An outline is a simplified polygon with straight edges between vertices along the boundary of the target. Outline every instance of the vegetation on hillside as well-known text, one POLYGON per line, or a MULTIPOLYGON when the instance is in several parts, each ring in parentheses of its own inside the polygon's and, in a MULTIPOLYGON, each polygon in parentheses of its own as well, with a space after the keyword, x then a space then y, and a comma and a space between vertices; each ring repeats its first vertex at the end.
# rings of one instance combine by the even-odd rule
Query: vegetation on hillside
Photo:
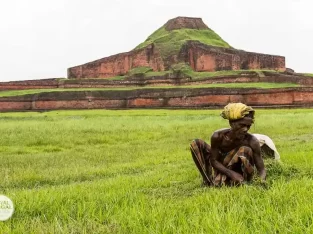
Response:
POLYGON ((167 31, 164 26, 156 31, 151 35, 142 43, 138 45, 135 49, 139 49, 145 47, 150 44, 154 43, 154 44, 160 51, 161 57, 165 59, 172 55, 177 54, 180 50, 182 46, 186 41, 191 40, 198 41, 204 44, 209 45, 228 48, 232 47, 226 42, 217 34, 213 30, 209 29, 200 29, 202 30, 194 29, 179 29, 175 30, 167 31))

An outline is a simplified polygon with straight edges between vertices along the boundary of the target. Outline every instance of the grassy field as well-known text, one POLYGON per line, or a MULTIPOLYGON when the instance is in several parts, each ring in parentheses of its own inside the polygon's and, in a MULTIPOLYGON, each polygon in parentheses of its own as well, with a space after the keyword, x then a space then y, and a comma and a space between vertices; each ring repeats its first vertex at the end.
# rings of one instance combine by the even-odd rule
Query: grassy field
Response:
POLYGON ((156 89, 187 88, 219 88, 217 87, 224 88, 263 88, 261 89, 279 88, 298 87, 301 85, 290 83, 272 83, 260 82, 258 83, 229 83, 207 84, 189 85, 183 86, 185 85, 177 86, 157 86, 137 87, 105 88, 70 88, 64 89, 60 88, 52 89, 40 89, 18 90, 14 90, 0 91, 0 97, 19 96, 29 94, 35 94, 47 92, 56 92, 79 91, 90 91, 113 90, 124 90, 147 89, 156 89))
POLYGON ((281 155, 282 163, 266 162, 268 177, 266 185, 255 184, 232 188, 201 188, 201 179, 189 153, 189 144, 193 138, 201 138, 208 141, 213 130, 229 125, 219 116, 220 110, 138 110, 112 111, 104 110, 82 111, 58 111, 38 113, 1 113, 0 184, 1 194, 11 197, 15 205, 15 213, 11 219, 0 223, 0 233, 243 233, 313 233, 313 205, 312 201, 313 187, 313 143, 313 109, 288 109, 284 110, 256 110, 256 124, 252 127, 251 132, 266 134, 273 139, 281 155))

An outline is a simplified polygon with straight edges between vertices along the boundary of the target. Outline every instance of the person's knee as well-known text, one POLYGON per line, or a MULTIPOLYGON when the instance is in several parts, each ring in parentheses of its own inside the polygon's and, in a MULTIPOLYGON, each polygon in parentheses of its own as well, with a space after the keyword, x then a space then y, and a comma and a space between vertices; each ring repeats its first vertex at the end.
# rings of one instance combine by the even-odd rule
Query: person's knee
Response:
POLYGON ((193 141, 192 139, 191 145, 195 144, 199 146, 199 147, 207 145, 207 144, 204 140, 200 139, 194 139, 193 141))
POLYGON ((199 139, 195 139, 191 141, 190 146, 192 148, 196 147, 197 145, 198 147, 197 140, 199 139))
POLYGON ((198 139, 193 139, 191 142, 191 144, 196 143, 200 140, 198 139))

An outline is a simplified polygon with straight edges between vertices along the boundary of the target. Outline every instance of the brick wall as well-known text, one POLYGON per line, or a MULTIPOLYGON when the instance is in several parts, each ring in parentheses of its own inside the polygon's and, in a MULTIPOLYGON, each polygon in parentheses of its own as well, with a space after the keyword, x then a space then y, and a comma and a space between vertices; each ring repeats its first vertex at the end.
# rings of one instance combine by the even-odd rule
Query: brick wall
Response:
POLYGON ((264 89, 252 89, 248 90, 244 89, 208 88, 192 89, 187 89, 175 88, 170 90, 168 89, 129 90, 121 91, 88 91, 45 93, 13 97, 4 97, 0 98, 0 111, 43 110, 72 109, 100 109, 123 108, 193 108, 197 107, 202 108, 220 108, 231 102, 242 102, 255 107, 260 106, 313 106, 313 88, 309 87, 307 88, 264 89))
POLYGON ((257 73, 250 73, 246 74, 232 75, 210 78, 206 78, 193 80, 186 78, 170 78, 166 76, 162 77, 155 77, 117 81, 101 79, 72 79, 68 80, 64 79, 60 80, 58 79, 42 80, 22 81, 0 82, 0 90, 14 90, 37 89, 71 88, 97 88, 120 87, 139 86, 137 87, 150 86, 168 86, 191 85, 201 84, 220 83, 237 83, 260 82, 289 83, 295 83, 303 85, 312 86, 313 84, 313 77, 308 77, 293 75, 276 74, 274 73, 266 74, 266 71, 264 77, 259 77, 257 73))
POLYGON ((208 71, 231 70, 240 70, 259 69, 263 69, 283 71, 285 70, 285 58, 281 56, 272 55, 256 53, 226 48, 216 47, 205 45, 199 42, 189 41, 183 48, 180 54, 181 58, 185 58, 185 62, 189 63, 193 70, 198 71, 208 71))
POLYGON ((53 78, 51 79, 31 80, 18 81, 4 82, 0 82, 0 90, 15 90, 34 89, 39 89, 54 88, 58 88, 59 86, 59 81, 57 78, 53 78))
POLYGON ((113 77, 119 75, 124 75, 133 68, 138 67, 146 66, 150 67, 155 71, 164 71, 164 65, 163 61, 160 56, 159 51, 152 45, 147 46, 147 47, 129 52, 119 54, 104 58, 91 62, 85 64, 70 68, 68 68, 68 78, 102 78, 113 77))

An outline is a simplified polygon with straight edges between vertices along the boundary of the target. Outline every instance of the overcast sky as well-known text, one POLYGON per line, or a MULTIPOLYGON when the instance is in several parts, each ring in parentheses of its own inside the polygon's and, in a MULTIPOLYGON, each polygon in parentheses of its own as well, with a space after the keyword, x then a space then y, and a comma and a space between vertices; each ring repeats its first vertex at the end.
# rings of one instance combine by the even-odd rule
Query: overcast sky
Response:
POLYGON ((249 51, 286 56, 286 65, 298 72, 313 72, 313 12, 313 0, 153 0, 55 0, 2 0, 0 4, 0 81, 35 79, 58 77, 66 77, 68 67, 81 64, 118 53, 129 51, 143 41, 154 31, 163 25, 170 19, 178 16, 199 17, 212 29, 233 47, 249 51))

